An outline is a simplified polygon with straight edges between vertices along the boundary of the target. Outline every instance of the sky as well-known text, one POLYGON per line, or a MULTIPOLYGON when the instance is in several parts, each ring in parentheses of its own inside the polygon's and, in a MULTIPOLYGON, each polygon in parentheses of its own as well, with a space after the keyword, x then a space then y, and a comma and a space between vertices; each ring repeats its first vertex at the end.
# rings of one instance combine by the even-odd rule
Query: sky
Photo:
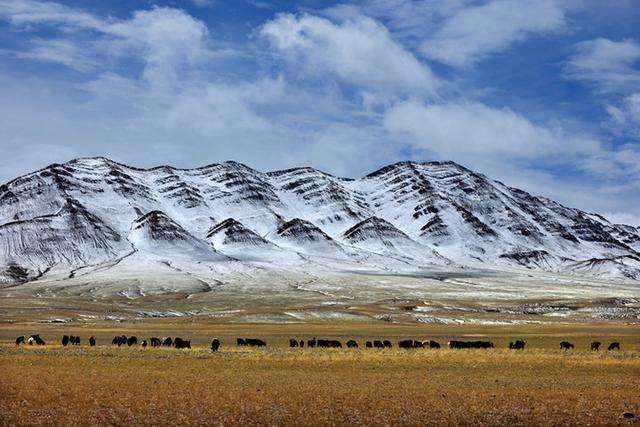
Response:
POLYGON ((104 156, 133 166, 148 167, 164 164, 189 168, 233 159, 263 171, 309 165, 340 176, 357 177, 396 161, 452 160, 508 185, 551 198, 569 206, 603 214, 612 221, 640 225, 640 6, 636 0, 468 0, 274 1, 252 0, 151 0, 69 1, 0 0, 0 183, 51 164, 79 157, 104 156))

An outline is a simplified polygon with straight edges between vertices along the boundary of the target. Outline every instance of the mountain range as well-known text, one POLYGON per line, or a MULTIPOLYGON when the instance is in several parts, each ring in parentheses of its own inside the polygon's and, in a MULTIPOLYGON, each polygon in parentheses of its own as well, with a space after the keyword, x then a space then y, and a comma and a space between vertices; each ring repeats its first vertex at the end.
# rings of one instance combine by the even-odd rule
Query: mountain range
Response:
POLYGON ((402 162, 389 165, 358 179, 340 178, 309 167, 263 172, 233 161, 191 169, 162 166, 146 169, 127 166, 105 158, 84 158, 50 166, 0 185, 0 285, 9 286, 46 279, 85 285, 93 280, 140 282, 153 275, 158 293, 165 289, 162 282, 188 276, 204 286, 215 286, 228 276, 268 270, 294 274, 311 270, 328 273, 340 271, 410 271, 435 269, 479 267, 497 270, 539 270, 579 276, 621 280, 640 280, 640 228, 612 223, 600 215, 575 209, 503 184, 453 162, 402 162))

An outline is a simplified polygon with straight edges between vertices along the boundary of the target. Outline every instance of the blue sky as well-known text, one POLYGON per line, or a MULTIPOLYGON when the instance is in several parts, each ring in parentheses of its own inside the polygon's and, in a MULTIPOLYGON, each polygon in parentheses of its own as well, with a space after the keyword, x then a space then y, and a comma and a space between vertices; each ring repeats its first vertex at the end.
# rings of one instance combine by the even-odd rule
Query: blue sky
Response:
POLYGON ((0 182, 55 162, 83 156, 105 156, 140 167, 167 164, 188 168, 233 159, 263 170, 309 165, 340 175, 358 176, 398 160, 453 160, 503 182, 584 209, 605 214, 613 221, 640 224, 640 6, 635 1, 549 0, 406 0, 269 2, 256 0, 74 1, 0 0, 0 182))

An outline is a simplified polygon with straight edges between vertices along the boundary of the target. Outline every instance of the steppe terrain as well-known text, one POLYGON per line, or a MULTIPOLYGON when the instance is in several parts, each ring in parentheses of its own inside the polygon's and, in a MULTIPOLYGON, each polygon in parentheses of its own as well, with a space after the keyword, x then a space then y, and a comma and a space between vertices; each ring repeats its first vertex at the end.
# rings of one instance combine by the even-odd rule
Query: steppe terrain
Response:
POLYGON ((454 325, 376 322, 326 322, 287 324, 216 323, 212 320, 175 318, 126 321, 71 322, 64 324, 17 321, 0 326, 0 424, 5 425, 207 424, 292 425, 452 425, 535 425, 617 425, 637 422, 640 411, 640 334, 639 325, 619 322, 581 323, 571 322, 516 325, 454 325), (444 344, 451 339, 492 340, 497 348, 488 350, 399 349, 395 343, 402 338, 432 339, 444 344), (116 347, 109 343, 115 334, 135 335, 140 338, 169 335, 192 339, 192 350, 166 348, 116 347), (358 340, 360 349, 288 349, 288 339, 316 337, 358 340), (16 336, 39 332, 48 344, 44 347, 13 345, 16 336), (235 337, 258 337, 267 341, 266 349, 236 348, 235 337), (362 348, 366 339, 385 338, 394 342, 393 349, 375 350, 362 348), (590 352, 589 343, 619 341, 623 350, 590 352), (83 346, 63 348, 58 342, 63 333, 81 335, 83 346), (528 341, 525 351, 507 350, 508 342, 518 337, 528 341), (214 336, 222 340, 221 350, 214 354, 207 347, 214 336), (565 339, 575 344, 575 350, 560 351, 558 343, 565 339), (90 335, 97 337, 97 347, 85 345, 90 335), (636 418, 622 418, 625 412, 635 413, 636 418))

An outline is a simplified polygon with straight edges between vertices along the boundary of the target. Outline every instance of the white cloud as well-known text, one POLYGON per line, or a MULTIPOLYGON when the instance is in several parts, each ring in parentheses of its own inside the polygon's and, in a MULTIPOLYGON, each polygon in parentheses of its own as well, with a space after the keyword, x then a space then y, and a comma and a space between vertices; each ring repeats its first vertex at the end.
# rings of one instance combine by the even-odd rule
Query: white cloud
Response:
POLYGON ((90 14, 53 2, 44 2, 36 0, 3 0, 0 6, 0 18, 9 20, 13 25, 44 24, 60 24, 70 28, 89 29, 100 29, 105 23, 101 20, 96 18, 90 14))
POLYGON ((18 57, 57 63, 61 64, 80 72, 87 72, 93 69, 97 66, 97 62, 86 54, 87 50, 78 43, 62 39, 33 39, 31 49, 26 51, 17 53, 18 57))
POLYGON ((611 222, 617 224, 625 224, 640 227, 640 215, 635 214, 626 212, 604 212, 603 215, 606 218, 611 222))
POLYGON ((609 126, 615 134, 622 135, 627 135, 633 138, 640 139, 640 92, 636 92, 626 97, 617 105, 608 105, 606 109, 610 117, 609 126))
POLYGON ((49 40, 33 39, 31 49, 19 54, 23 57, 58 62, 79 71, 90 71, 99 62, 107 63, 114 60, 142 60, 145 64, 143 76, 150 84, 157 85, 172 86, 180 81, 180 75, 197 63, 208 59, 216 54, 207 45, 209 39, 206 25, 181 10, 163 7, 156 7, 149 10, 136 11, 130 19, 100 19, 81 11, 55 3, 48 3, 29 0, 24 2, 9 0, 6 8, 0 10, 0 17, 19 27, 37 24, 50 24, 63 34, 61 38, 49 40))
POLYGON ((432 73, 428 67, 421 63, 408 51, 393 39, 385 27, 372 19, 359 15, 353 15, 341 22, 335 23, 328 19, 307 14, 296 16, 289 14, 282 14, 262 27, 261 33, 282 56, 291 64, 302 67, 305 75, 317 75, 328 74, 361 88, 397 91, 401 93, 417 92, 426 95, 434 94, 438 85, 438 80, 432 73))
POLYGON ((386 127, 390 132, 401 135, 405 135, 413 146, 427 149, 444 158, 463 159, 473 159, 479 156, 499 157, 503 159, 532 159, 555 154, 561 152, 586 152, 597 150, 597 144, 588 139, 566 138, 561 129, 553 129, 536 125, 525 118, 509 109, 495 109, 477 102, 438 104, 425 104, 414 101, 408 101, 397 105, 386 113, 384 121, 386 127))
POLYGON ((560 31, 566 27, 564 2, 557 0, 494 0, 482 5, 463 8, 444 21, 438 31, 423 43, 422 50, 427 57, 452 66, 461 67, 468 67, 490 55, 504 50, 513 44, 535 35, 542 35, 560 31))
MULTIPOLYGON (((167 162, 184 168, 233 158, 264 170, 309 164, 334 173, 355 176, 370 171, 382 164, 411 157, 417 160, 454 159, 496 178, 580 206, 622 212, 640 204, 637 190, 631 189, 640 174, 633 166, 640 163, 632 146, 616 150, 560 127, 540 125, 511 110, 491 108, 477 102, 446 102, 430 96, 444 84, 381 24, 354 11, 336 10, 325 18, 309 15, 280 15, 260 28, 276 60, 261 68, 264 52, 254 52, 261 58, 251 65, 251 79, 221 65, 222 55, 205 24, 184 11, 170 8, 150 8, 123 18, 102 18, 55 3, 0 0, 8 8, 0 9, 0 17, 19 29, 29 48, 21 57, 36 61, 58 62, 85 74, 77 79, 3 76, 0 72, 0 142, 6 160, 0 167, 0 181, 54 162, 77 156, 102 155, 145 167, 167 162), (542 168, 566 164, 589 175, 589 182, 566 183, 542 168), (386 114, 377 102, 387 94, 386 114), (593 176, 609 185, 599 189, 593 176), (44 27, 54 37, 42 40, 44 27), (290 67, 281 69, 283 57, 290 67)), ((434 14, 434 21, 461 11, 465 2, 452 2, 434 14)), ((411 23, 411 32, 421 25, 418 18, 411 23)), ((413 16, 411 7, 397 15, 413 16)))
POLYGON ((585 41, 577 44, 575 54, 570 57, 566 64, 565 73, 567 78, 584 81, 593 85, 601 92, 621 92, 640 87, 640 71, 633 67, 640 59, 640 45, 634 40, 613 41, 608 39, 599 38, 593 40, 585 41))

